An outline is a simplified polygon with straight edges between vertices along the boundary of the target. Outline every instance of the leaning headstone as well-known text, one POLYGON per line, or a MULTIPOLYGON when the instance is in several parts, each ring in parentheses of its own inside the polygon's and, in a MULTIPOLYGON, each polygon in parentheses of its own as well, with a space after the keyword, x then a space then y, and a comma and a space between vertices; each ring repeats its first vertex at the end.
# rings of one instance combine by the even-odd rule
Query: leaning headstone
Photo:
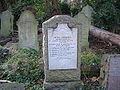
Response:
POLYGON ((2 11, 1 18, 1 26, 0 35, 3 36, 8 36, 13 33, 13 16, 11 12, 7 10, 3 12, 2 11))
POLYGON ((0 80, 0 90, 25 90, 24 85, 25 84, 15 83, 5 80, 0 80))
POLYGON ((74 17, 78 22, 82 24, 82 49, 90 47, 89 46, 88 38, 89 34, 89 28, 91 24, 91 21, 92 17, 91 16, 93 11, 92 7, 91 7, 87 5, 87 6, 84 7, 80 13, 77 13, 79 14, 74 17))
POLYGON ((103 57, 102 66, 100 74, 100 77, 103 79, 102 84, 102 85, 105 89, 106 90, 120 90, 120 54, 115 54, 117 55, 104 55, 103 57))
POLYGON ((44 67, 45 71, 45 75, 44 88, 46 90, 76 90, 76 88, 80 86, 80 51, 81 47, 80 42, 81 44, 80 35, 81 37, 80 25, 78 25, 74 19, 69 16, 65 15, 58 15, 51 18, 43 23, 43 58, 45 66, 44 67))
POLYGON ((38 51, 39 50, 38 39, 38 34, 37 36, 38 30, 37 29, 38 23, 35 18, 34 14, 32 12, 28 11, 24 11, 21 15, 19 19, 17 24, 18 26, 19 40, 19 48, 29 49, 30 48, 34 49, 38 51))

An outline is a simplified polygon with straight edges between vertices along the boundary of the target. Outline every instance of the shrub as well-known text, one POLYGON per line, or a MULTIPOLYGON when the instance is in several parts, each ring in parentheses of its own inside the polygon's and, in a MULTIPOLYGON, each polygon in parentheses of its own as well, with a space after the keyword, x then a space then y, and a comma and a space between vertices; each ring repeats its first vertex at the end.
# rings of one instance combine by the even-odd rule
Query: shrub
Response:
POLYGON ((26 87, 26 89, 30 90, 29 89, 29 88, 34 87, 34 85, 41 84, 42 84, 42 80, 40 80, 44 78, 44 73, 41 69, 40 71, 39 65, 40 59, 42 56, 42 52, 38 52, 32 49, 27 50, 25 49, 20 49, 17 53, 8 60, 3 66, 5 69, 5 71, 3 75, 4 77, 2 78, 9 79, 7 80, 23 83, 25 83, 26 87))
POLYGON ((85 52, 81 54, 81 64, 92 65, 96 65, 100 64, 101 60, 101 58, 95 54, 91 52, 85 52))
POLYGON ((91 77, 96 76, 97 78, 100 74, 100 67, 101 57, 89 51, 85 51, 87 52, 83 52, 81 55, 81 68, 82 72, 80 73, 82 73, 82 77, 91 77))
POLYGON ((94 22, 94 25, 103 29, 109 30, 109 31, 118 33, 120 29, 120 6, 119 8, 120 5, 119 0, 99 0, 101 1, 97 0, 94 0, 94 4, 93 7, 95 11, 94 15, 93 16, 94 20, 93 18, 94 22))

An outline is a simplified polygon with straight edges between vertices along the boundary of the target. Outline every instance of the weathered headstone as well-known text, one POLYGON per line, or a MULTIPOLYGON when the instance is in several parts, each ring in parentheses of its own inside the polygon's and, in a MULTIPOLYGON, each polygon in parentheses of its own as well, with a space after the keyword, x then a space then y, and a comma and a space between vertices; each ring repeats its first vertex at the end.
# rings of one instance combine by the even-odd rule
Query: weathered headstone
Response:
POLYGON ((92 20, 91 16, 93 11, 92 7, 91 7, 87 5, 87 6, 84 7, 80 13, 77 13, 79 14, 74 17, 78 22, 82 24, 82 48, 88 48, 89 46, 88 38, 89 34, 89 28, 91 24, 91 18, 92 20))
POLYGON ((101 74, 100 77, 103 78, 102 85, 103 86, 105 87, 105 90, 120 90, 120 54, 115 54, 117 55, 104 55, 102 63, 101 73, 99 74, 101 74))
POLYGON ((3 36, 8 36, 13 33, 13 16, 11 12, 7 10, 3 12, 2 11, 1 18, 1 28, 0 35, 3 36))
POLYGON ((47 21, 43 23, 43 57, 45 66, 44 67, 45 71, 45 75, 44 88, 46 90, 76 90, 77 87, 80 86, 80 52, 81 46, 80 44, 81 42, 79 37, 81 36, 80 27, 81 27, 74 19, 69 16, 65 15, 58 15, 53 17, 47 21))
POLYGON ((35 18, 34 14, 32 12, 28 11, 24 11, 21 15, 18 21, 17 25, 18 25, 19 39, 19 47, 22 48, 26 49, 31 48, 37 50, 39 50, 38 41, 38 34, 37 36, 38 30, 37 29, 38 23, 35 18))

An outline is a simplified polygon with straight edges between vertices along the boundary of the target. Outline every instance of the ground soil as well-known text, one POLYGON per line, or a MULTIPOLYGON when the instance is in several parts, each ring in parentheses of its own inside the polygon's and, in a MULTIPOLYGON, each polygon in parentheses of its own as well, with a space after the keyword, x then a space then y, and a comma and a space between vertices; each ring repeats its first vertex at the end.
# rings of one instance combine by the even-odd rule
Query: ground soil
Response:
POLYGON ((120 46, 115 45, 110 42, 99 39, 93 36, 89 35, 89 42, 90 46, 89 47, 94 51, 97 53, 119 53, 120 51, 120 46))

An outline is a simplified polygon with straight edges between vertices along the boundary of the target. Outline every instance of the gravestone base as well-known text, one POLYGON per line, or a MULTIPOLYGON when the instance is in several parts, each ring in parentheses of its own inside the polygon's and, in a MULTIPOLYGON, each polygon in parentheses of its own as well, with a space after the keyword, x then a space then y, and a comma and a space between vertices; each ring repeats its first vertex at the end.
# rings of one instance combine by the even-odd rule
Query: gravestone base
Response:
POLYGON ((80 90, 81 82, 79 81, 76 81, 72 82, 44 82, 44 90, 80 90))

